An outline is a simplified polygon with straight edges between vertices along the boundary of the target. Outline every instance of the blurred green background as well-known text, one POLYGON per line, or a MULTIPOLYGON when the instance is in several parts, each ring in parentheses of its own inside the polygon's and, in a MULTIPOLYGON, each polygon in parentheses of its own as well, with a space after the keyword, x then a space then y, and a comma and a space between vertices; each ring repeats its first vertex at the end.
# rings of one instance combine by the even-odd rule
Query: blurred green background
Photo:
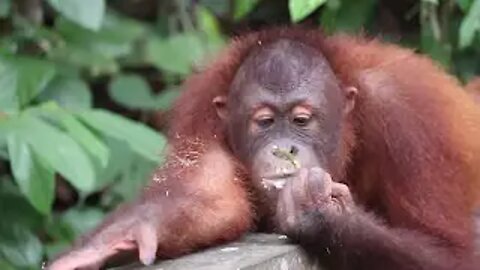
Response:
POLYGON ((0 269, 38 269, 41 262, 70 245, 75 238, 96 224, 119 203, 133 198, 144 183, 155 166, 162 162, 166 140, 163 135, 168 126, 168 109, 180 90, 180 82, 193 71, 201 69, 226 43, 230 36, 270 25, 302 24, 322 28, 327 32, 361 33, 391 42, 398 43, 430 56, 465 83, 480 72, 480 0, 229 0, 170 0, 0 0, 0 269))

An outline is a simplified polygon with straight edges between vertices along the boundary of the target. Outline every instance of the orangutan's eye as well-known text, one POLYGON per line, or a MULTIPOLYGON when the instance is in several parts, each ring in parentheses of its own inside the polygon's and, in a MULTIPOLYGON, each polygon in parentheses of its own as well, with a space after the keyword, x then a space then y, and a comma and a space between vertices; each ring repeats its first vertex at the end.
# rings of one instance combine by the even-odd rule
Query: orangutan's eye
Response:
POLYGON ((252 117, 252 121, 257 128, 260 129, 266 129, 270 127, 274 124, 275 120, 275 116, 273 110, 268 107, 264 107, 260 108, 254 113, 252 117))
POLYGON ((274 118, 270 116, 265 116, 257 119, 255 121, 258 127, 264 129, 268 128, 273 125, 274 121, 274 118))
POLYGON ((301 115, 296 115, 293 119, 294 124, 298 126, 303 127, 308 125, 311 119, 311 115, 303 114, 299 114, 301 115))

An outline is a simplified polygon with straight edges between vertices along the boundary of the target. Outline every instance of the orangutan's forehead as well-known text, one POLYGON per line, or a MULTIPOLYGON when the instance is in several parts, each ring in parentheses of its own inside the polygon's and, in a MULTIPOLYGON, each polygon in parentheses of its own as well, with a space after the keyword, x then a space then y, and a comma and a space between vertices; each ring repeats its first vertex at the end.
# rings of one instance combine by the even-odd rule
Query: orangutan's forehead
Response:
POLYGON ((238 89, 243 91, 247 84, 255 84, 263 89, 277 93, 285 93, 297 88, 301 85, 309 82, 314 78, 318 80, 325 76, 329 77, 333 74, 327 61, 320 52, 316 49, 297 41, 286 39, 281 39, 268 44, 260 45, 249 54, 240 67, 235 77, 232 90, 238 89))

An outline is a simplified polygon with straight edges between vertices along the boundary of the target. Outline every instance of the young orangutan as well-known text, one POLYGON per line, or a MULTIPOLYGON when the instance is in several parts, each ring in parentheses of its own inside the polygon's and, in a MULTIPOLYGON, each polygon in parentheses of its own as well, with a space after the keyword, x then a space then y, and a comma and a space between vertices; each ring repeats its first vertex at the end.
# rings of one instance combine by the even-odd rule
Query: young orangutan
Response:
POLYGON ((193 75, 185 82, 183 94, 176 103, 171 131, 171 143, 167 163, 153 175, 153 179, 138 200, 119 209, 74 247, 49 265, 49 270, 62 270, 101 265, 107 258, 125 249, 138 249, 140 260, 147 265, 157 257, 171 257, 203 247, 235 239, 250 229, 257 220, 267 220, 269 229, 285 234, 305 248, 308 253, 334 269, 451 270, 475 269, 472 218, 477 201, 478 181, 480 177, 480 110, 455 79, 433 64, 431 60, 405 49, 358 37, 340 36, 325 37, 320 31, 285 28, 250 33, 234 40, 218 60, 202 72, 193 75))

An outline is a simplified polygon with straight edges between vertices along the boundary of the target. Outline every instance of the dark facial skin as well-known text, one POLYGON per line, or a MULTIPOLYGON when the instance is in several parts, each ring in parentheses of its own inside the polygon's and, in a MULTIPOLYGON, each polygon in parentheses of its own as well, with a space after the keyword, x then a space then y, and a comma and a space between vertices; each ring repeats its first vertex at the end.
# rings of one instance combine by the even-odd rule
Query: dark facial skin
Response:
POLYGON ((237 72, 228 97, 215 99, 219 114, 227 123, 229 142, 235 155, 250 169, 253 182, 261 196, 265 196, 275 202, 279 191, 286 183, 296 181, 301 178, 306 181, 308 172, 315 167, 315 177, 309 177, 322 183, 324 177, 335 175, 333 164, 338 164, 343 119, 353 106, 352 89, 342 89, 324 57, 317 51, 301 43, 290 40, 280 40, 271 44, 260 46, 248 56, 237 72))

